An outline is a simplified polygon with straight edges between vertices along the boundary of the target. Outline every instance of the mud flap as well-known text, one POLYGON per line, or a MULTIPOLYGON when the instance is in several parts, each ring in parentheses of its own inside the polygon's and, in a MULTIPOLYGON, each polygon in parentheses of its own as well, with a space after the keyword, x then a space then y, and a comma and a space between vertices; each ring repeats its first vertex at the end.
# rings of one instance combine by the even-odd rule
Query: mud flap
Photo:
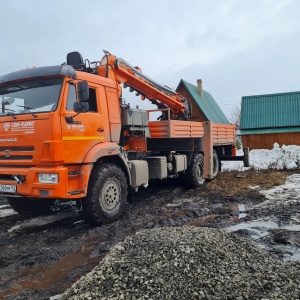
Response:
POLYGON ((249 152, 249 147, 244 147, 243 150, 244 153, 243 158, 244 167, 250 167, 249 152))

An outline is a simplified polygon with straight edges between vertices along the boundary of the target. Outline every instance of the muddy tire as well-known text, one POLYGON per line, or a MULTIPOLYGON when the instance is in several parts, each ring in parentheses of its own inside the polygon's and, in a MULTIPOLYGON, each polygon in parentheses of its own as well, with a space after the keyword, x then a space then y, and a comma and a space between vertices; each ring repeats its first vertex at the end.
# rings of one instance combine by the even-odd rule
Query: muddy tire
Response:
POLYGON ((204 158, 202 154, 200 153, 194 153, 192 156, 191 161, 185 173, 184 179, 185 181, 185 186, 188 188, 195 188, 200 187, 204 184, 205 180, 203 176, 204 176, 204 170, 203 166, 204 162, 204 158))
POLYGON ((217 177, 218 174, 220 170, 220 164, 219 157, 216 151, 214 149, 213 154, 213 178, 217 177))
POLYGON ((210 179, 206 179, 207 181, 211 181, 215 178, 216 178, 219 172, 221 167, 220 166, 219 156, 218 155, 216 151, 214 149, 213 154, 213 175, 212 173, 213 177, 210 179))
POLYGON ((50 208, 54 205, 54 200, 46 199, 35 199, 23 197, 14 198, 12 197, 7 197, 7 200, 12 209, 17 212, 21 215, 31 216, 35 216, 45 214, 47 214, 51 212, 50 208))
POLYGON ((123 212, 124 212, 127 200, 128 190, 127 180, 122 170, 116 165, 109 163, 102 163, 104 164, 94 166, 90 179, 87 196, 77 202, 80 216, 87 222, 94 225, 99 225, 102 223, 107 223, 115 220, 120 217, 123 212))

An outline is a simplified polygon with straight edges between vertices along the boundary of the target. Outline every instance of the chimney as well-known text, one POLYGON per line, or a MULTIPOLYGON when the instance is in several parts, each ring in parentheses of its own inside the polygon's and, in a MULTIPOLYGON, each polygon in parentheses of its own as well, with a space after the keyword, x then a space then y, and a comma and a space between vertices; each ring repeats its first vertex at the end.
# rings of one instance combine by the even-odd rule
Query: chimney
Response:
POLYGON ((202 98, 203 96, 203 92, 202 83, 202 79, 198 79, 197 82, 197 88, 199 93, 202 98))

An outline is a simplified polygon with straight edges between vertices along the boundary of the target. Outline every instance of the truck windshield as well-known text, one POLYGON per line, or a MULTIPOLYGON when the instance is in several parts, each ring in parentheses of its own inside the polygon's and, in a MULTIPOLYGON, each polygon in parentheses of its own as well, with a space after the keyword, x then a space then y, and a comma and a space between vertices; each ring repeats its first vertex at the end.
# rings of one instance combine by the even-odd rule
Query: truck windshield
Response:
POLYGON ((9 115, 13 116, 17 114, 35 114, 41 112, 49 112, 55 110, 58 102, 62 84, 62 78, 50 78, 46 79, 42 79, 34 80, 15 83, 1 87, 0 88, 0 116, 9 115))

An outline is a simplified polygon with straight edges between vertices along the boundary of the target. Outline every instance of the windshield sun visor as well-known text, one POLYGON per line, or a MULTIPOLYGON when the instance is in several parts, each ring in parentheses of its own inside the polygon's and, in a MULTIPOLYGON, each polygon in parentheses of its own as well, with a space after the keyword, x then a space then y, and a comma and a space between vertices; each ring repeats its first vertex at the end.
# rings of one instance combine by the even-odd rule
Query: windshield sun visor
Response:
POLYGON ((41 67, 22 70, 14 72, 0 76, 0 85, 4 83, 8 83, 14 81, 24 79, 41 77, 48 76, 58 75, 72 77, 70 78, 76 79, 76 72, 74 68, 72 66, 68 65, 58 65, 60 66, 55 66, 41 67))

